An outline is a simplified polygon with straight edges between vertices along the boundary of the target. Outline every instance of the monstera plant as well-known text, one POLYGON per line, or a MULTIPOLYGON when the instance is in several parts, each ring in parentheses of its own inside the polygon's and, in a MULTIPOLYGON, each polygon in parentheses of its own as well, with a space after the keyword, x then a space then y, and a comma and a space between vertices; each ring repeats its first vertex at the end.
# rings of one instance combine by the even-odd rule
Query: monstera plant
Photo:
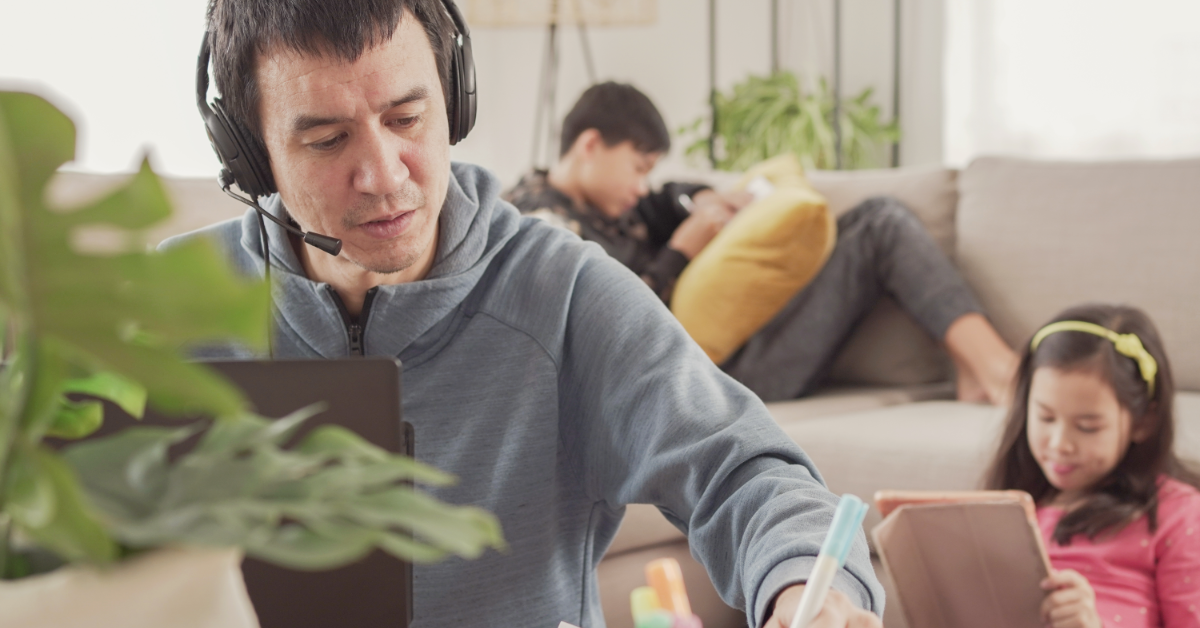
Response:
POLYGON ((74 159, 74 123, 47 101, 30 93, 0 93, 0 570, 5 578, 22 578, 50 562, 103 564, 165 545, 238 546, 251 556, 294 568, 321 569, 352 562, 377 547, 405 560, 428 562, 452 554, 469 558, 503 544, 497 520, 480 509, 442 504, 414 488, 412 482, 442 485, 453 479, 437 470, 377 448, 346 429, 330 426, 316 427, 291 448, 284 445, 316 407, 274 421, 251 414, 241 392, 206 367, 184 360, 181 351, 194 343, 230 339, 254 347, 264 346, 269 313, 268 286, 236 276, 209 243, 197 240, 161 253, 147 253, 138 232, 169 216, 170 207, 162 184, 146 164, 125 186, 83 207, 49 207, 45 188, 60 165, 74 159), (100 399, 108 400, 137 417, 149 406, 163 413, 217 417, 174 427, 135 426, 104 438, 51 449, 45 439, 79 439, 95 431, 104 419, 100 399), (120 234, 121 247, 101 254, 84 254, 74 245, 81 230, 99 228, 120 234), (196 445, 179 459, 168 459, 167 448, 201 432, 196 445))

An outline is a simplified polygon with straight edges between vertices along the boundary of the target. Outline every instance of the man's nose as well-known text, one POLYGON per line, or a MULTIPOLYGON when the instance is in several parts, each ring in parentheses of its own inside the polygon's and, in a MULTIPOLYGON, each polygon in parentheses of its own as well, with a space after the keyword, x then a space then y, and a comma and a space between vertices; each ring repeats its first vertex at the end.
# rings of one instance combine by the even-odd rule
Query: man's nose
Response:
POLYGON ((359 135, 358 145, 355 152, 356 164, 353 183, 356 191, 375 196, 384 196, 399 191, 404 183, 409 177, 409 170, 402 158, 402 140, 389 133, 385 129, 379 128, 359 135))

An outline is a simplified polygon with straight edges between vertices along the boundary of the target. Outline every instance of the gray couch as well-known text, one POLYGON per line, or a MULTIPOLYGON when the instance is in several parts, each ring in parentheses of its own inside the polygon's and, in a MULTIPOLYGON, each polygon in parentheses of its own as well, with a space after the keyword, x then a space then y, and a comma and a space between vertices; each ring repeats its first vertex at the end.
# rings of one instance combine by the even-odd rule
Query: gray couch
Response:
MULTIPOLYGON (((1089 301, 1126 302, 1147 310, 1165 338, 1177 383, 1178 452, 1200 462, 1200 225, 1200 160, 1114 163, 1055 163, 984 157, 960 172, 941 168, 812 173, 809 178, 839 214, 874 194, 894 194, 911 207, 967 278, 1003 337, 1014 346, 1024 343, 1041 324, 1065 307, 1089 301)), ((884 302, 867 318, 839 356, 827 391, 810 398, 767 405, 780 426, 813 458, 832 491, 869 498, 879 489, 975 489, 996 444, 1004 410, 953 401, 952 369, 941 352, 893 302, 884 302)), ((633 506, 599 573, 609 627, 630 627, 627 592, 642 581, 641 566, 654 557, 673 556, 683 562, 690 593, 708 628, 745 626, 745 617, 720 603, 701 566, 687 554, 685 538, 648 506, 633 506)), ((901 628, 907 624, 893 595, 885 611, 884 626, 901 628)), ((869 528, 880 520, 873 508, 865 524, 869 528)), ((877 563, 877 571, 890 592, 890 581, 877 563)), ((725 177, 712 177, 714 185, 730 181, 725 177)))
MULTIPOLYGON (((972 285, 1001 334, 1014 346, 1023 343, 1040 324, 1064 307, 1088 301, 1126 302, 1145 308, 1158 324, 1168 346, 1178 386, 1179 452, 1200 461, 1200 179, 1200 160, 1082 164, 984 158, 959 171, 937 168, 811 173, 812 182, 839 213, 876 194, 896 195, 913 209, 972 285)), ((867 499, 878 489, 967 489, 976 487, 995 442, 1004 411, 991 407, 953 402, 950 365, 942 353, 893 302, 885 301, 864 321, 837 361, 827 390, 811 398, 768 405, 783 430, 810 454, 833 492, 851 492, 867 499)), ((631 506, 618 536, 601 565, 599 577, 609 627, 631 627, 628 592, 644 583, 643 566, 656 557, 673 556, 681 561, 694 607, 708 628, 744 627, 746 618, 720 601, 701 566, 690 556, 685 537, 650 506, 631 506)), ((244 207, 222 194, 212 180, 176 179, 167 181, 178 210, 173 220, 152 232, 151 241, 242 213, 244 207)), ((52 196, 68 204, 116 183, 113 177, 69 174, 60 176, 52 196)), ((893 596, 884 619, 889 628, 904 627, 903 615, 893 596)), ((699 173, 716 185, 730 181, 729 176, 699 173)), ((865 523, 869 528, 879 520, 873 511, 865 523)))

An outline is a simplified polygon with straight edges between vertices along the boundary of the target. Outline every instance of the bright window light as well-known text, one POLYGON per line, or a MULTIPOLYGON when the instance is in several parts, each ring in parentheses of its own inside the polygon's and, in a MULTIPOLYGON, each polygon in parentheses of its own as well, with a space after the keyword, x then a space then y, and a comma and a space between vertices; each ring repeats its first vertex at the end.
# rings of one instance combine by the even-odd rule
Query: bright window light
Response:
POLYGON ((961 166, 980 154, 996 154, 1069 159, 1160 158, 1200 155, 1200 35, 1200 1, 1182 0, 947 0, 945 155, 949 164, 961 166))
POLYGON ((68 168, 98 172, 132 171, 148 150, 155 169, 168 174, 190 176, 215 176, 219 165, 209 145, 194 101, 195 63, 205 25, 206 0, 65 0, 57 2, 6 2, 0 16, 4 24, 0 45, 0 90, 22 89, 44 95, 77 121, 77 159, 68 168))

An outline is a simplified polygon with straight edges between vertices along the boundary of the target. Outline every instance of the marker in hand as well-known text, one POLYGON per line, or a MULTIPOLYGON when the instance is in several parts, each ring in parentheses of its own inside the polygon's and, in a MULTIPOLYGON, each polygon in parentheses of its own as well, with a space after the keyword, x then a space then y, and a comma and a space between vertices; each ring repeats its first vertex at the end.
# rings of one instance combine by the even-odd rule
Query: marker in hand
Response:
POLYGON ((791 621, 790 628, 807 628, 822 606, 829 589, 837 573, 844 565, 857 531, 860 527, 869 507, 854 495, 846 494, 840 499, 831 525, 804 590, 798 607, 791 621))
POLYGON ((673 628, 701 628, 701 621, 692 612, 683 579, 679 563, 670 557, 649 562, 645 569, 647 581, 656 594, 658 603, 673 617, 673 628))

